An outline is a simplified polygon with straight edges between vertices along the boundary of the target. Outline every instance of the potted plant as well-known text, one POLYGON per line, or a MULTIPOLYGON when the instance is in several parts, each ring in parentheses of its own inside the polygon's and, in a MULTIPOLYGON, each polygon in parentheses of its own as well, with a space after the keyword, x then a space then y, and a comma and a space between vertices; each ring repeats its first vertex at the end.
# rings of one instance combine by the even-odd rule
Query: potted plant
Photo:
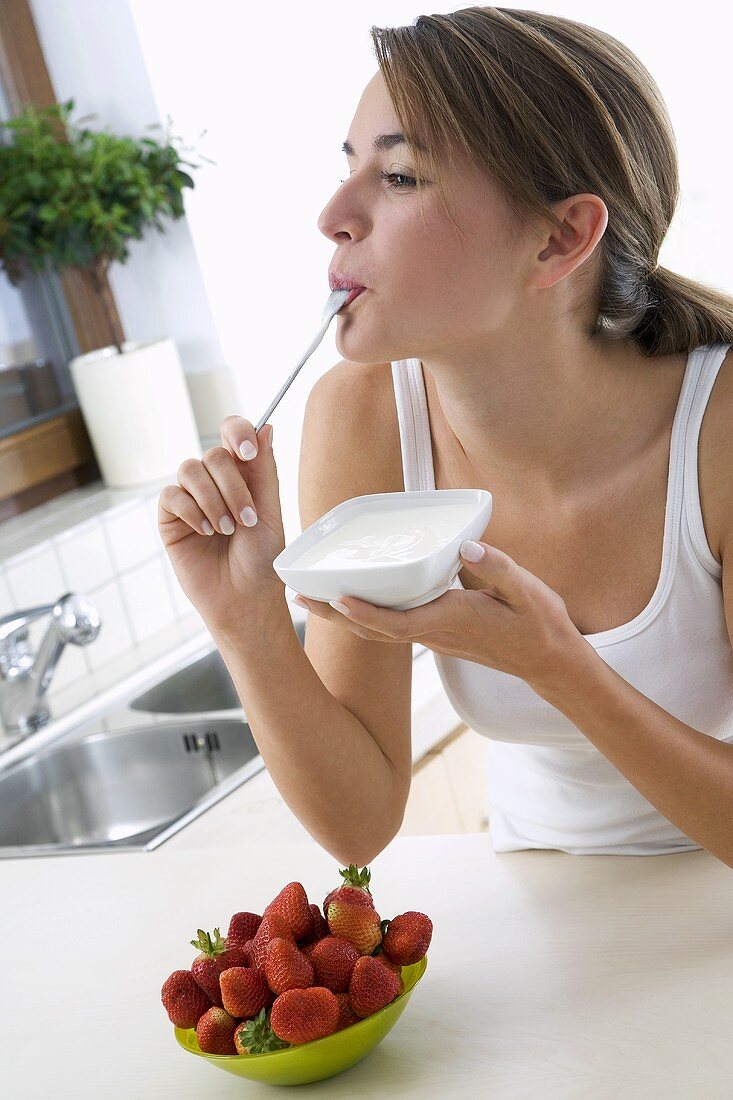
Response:
POLYGON ((76 267, 99 295, 109 324, 111 344, 72 358, 68 367, 104 482, 111 487, 131 487, 171 476, 186 456, 202 456, 190 397, 176 345, 170 337, 146 343, 126 341, 105 277, 112 262, 124 263, 129 257, 128 239, 140 239, 151 224, 163 232, 161 217, 181 218, 184 214, 182 189, 195 186, 191 176, 179 166, 198 167, 181 158, 168 133, 163 144, 149 138, 138 139, 78 127, 69 121, 74 99, 48 107, 27 106, 17 117, 0 123, 0 181, 0 264, 13 285, 18 285, 26 268, 35 271, 76 267))

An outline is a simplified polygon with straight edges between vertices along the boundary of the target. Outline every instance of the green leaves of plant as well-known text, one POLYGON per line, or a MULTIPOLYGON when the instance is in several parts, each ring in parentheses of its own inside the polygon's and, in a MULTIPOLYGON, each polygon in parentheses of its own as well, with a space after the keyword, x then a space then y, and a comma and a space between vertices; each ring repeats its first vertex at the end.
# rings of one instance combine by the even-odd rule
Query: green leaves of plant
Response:
POLYGON ((0 123, 0 264, 15 285, 21 279, 23 264, 35 271, 44 269, 50 261, 57 269, 66 266, 103 272, 112 261, 123 262, 129 258, 128 239, 139 239, 150 225, 164 232, 163 217, 176 220, 184 215, 183 189, 195 187, 191 175, 179 166, 199 167, 181 157, 171 138, 162 144, 148 137, 140 139, 74 126, 69 117, 75 102, 71 99, 46 108, 28 107, 17 117, 0 123))

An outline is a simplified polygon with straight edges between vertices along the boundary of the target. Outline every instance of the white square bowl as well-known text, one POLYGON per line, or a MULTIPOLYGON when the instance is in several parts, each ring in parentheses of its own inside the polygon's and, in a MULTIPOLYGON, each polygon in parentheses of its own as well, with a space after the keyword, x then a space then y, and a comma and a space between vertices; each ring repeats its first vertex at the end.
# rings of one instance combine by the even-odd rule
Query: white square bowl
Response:
POLYGON ((350 596, 381 606, 399 610, 406 610, 423 605, 437 598, 450 588, 461 567, 460 546, 465 539, 481 539, 492 513, 492 493, 479 489, 448 489, 373 494, 355 497, 341 503, 312 524, 285 548, 273 561, 273 569, 288 587, 310 599, 326 602, 350 596), (410 527, 410 505, 444 505, 453 503, 472 506, 467 520, 465 509, 456 508, 456 533, 437 549, 408 561, 396 562, 362 562, 355 566, 326 564, 297 567, 297 560, 324 539, 356 517, 389 510, 404 516, 406 532, 410 527))

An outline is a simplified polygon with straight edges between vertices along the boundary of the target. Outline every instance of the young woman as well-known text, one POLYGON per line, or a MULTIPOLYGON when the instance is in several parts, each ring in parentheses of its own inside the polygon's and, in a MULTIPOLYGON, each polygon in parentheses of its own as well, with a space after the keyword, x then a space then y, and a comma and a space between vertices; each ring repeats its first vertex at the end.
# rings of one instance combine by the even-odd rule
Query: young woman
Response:
POLYGON ((402 613, 346 597, 340 605, 311 604, 305 649, 299 644, 272 561, 284 546, 272 430, 231 415, 221 425, 222 445, 186 462, 159 499, 159 528, 181 586, 204 618, 232 676, 264 760, 286 802, 315 838, 342 863, 368 864, 400 828, 411 778, 410 709, 412 642, 431 648, 447 694, 465 723, 489 739, 489 830, 496 851, 551 847, 574 854, 658 854, 704 848, 733 868, 733 564, 727 554, 732 526, 733 299, 658 266, 657 257, 679 198, 674 135, 658 89, 638 59, 611 35, 553 14, 473 6, 372 33, 380 68, 363 92, 344 147, 350 172, 319 217, 319 228, 336 246, 329 276, 368 288, 338 314, 337 346, 344 359, 317 381, 306 404, 299 486, 303 527, 340 502, 361 493, 480 486, 494 493, 494 515, 481 543, 468 544, 454 588, 426 606, 402 613))

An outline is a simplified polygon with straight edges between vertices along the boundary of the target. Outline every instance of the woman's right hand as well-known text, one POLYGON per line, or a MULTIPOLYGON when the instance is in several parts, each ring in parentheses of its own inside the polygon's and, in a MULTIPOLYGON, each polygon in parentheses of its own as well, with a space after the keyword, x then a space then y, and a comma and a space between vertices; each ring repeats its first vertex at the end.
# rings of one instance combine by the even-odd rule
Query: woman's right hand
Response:
MULTIPOLYGON (((209 626, 226 627, 238 618, 284 597, 284 585, 271 566, 274 559, 285 547, 277 470, 271 443, 272 424, 263 425, 258 436, 250 421, 233 414, 220 423, 222 446, 209 449, 200 459, 185 459, 178 471, 178 485, 165 485, 159 498, 158 519, 159 532, 181 588, 209 626), (246 461, 239 450, 247 441, 257 448, 256 456, 246 461), (244 509, 252 509, 258 521, 249 527, 241 517, 244 509)), ((245 512, 245 518, 252 518, 252 512, 245 512)))

